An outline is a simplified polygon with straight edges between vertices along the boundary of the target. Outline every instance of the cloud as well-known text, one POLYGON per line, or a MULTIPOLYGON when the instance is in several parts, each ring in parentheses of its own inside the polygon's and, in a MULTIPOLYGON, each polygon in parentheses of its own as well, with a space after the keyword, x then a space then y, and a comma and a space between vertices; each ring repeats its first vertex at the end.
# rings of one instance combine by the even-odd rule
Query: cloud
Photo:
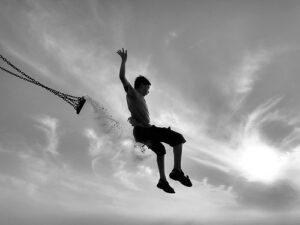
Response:
POLYGON ((290 183, 282 181, 275 183, 277 184, 269 185, 265 184, 256 182, 245 182, 240 180, 233 186, 234 192, 238 196, 237 200, 243 207, 247 208, 252 207, 250 208, 256 209, 260 208, 261 210, 274 211, 281 211, 281 212, 290 210, 295 209, 299 202, 299 190, 295 189, 290 183))
POLYGON ((210 167, 221 171, 225 173, 228 173, 230 169, 227 167, 221 164, 214 162, 213 160, 207 159, 206 160, 198 158, 199 157, 192 157, 190 158, 201 164, 205 166, 206 167, 210 167))
POLYGON ((247 120, 246 118, 246 123, 244 127, 244 133, 248 133, 252 131, 250 130, 261 129, 259 128, 263 125, 262 124, 268 121, 277 120, 281 118, 278 112, 268 112, 277 105, 281 100, 281 98, 276 98, 274 99, 270 99, 266 102, 260 105, 249 114, 247 120))
POLYGON ((86 129, 85 132, 86 137, 90 139, 90 144, 89 153, 91 157, 94 157, 100 154, 101 152, 101 147, 103 147, 104 143, 97 135, 95 131, 92 129, 86 129))
POLYGON ((251 92, 253 87, 254 82, 258 79, 257 74, 262 67, 265 63, 269 62, 270 58, 270 53, 269 53, 265 51, 261 51, 255 54, 247 54, 245 55, 240 67, 234 72, 234 81, 235 86, 234 89, 236 93, 241 94, 245 94, 251 92))
MULTIPOLYGON (((281 149, 284 149, 286 151, 290 151, 298 147, 300 143, 299 144, 300 138, 300 131, 298 127, 293 126, 292 129, 293 129, 290 133, 283 138, 285 139, 281 139, 281 149)), ((287 133, 289 132, 285 132, 285 134, 287 133)))
POLYGON ((44 148, 44 151, 48 152, 54 155, 58 155, 59 153, 57 149, 58 144, 59 140, 58 133, 57 135, 58 120, 49 116, 43 116, 37 119, 37 120, 40 124, 36 126, 43 131, 44 131, 45 134, 47 139, 48 146, 44 148))
POLYGON ((178 33, 175 31, 170 31, 167 35, 167 37, 165 39, 165 44, 168 45, 169 45, 171 41, 172 41, 178 37, 178 33))
POLYGON ((253 91, 254 85, 259 79, 260 72, 267 63, 269 63, 272 58, 271 52, 264 50, 260 50, 260 51, 252 53, 249 52, 244 55, 241 63, 234 70, 231 75, 228 86, 224 89, 232 96, 233 94, 232 109, 235 111, 241 108, 241 105, 244 101, 247 96, 253 91))

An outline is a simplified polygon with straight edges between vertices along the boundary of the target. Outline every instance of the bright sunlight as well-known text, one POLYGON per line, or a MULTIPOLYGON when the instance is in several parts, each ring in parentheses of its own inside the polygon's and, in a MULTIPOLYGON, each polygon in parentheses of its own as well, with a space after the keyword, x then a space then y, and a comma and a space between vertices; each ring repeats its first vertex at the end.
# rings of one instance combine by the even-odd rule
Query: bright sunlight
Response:
POLYGON ((245 177, 250 181, 256 181, 264 183, 271 183, 279 179, 284 165, 286 161, 285 156, 280 153, 275 147, 269 145, 262 140, 261 139, 258 134, 250 135, 244 139, 241 146, 240 146, 238 158, 238 168, 241 173, 245 177))

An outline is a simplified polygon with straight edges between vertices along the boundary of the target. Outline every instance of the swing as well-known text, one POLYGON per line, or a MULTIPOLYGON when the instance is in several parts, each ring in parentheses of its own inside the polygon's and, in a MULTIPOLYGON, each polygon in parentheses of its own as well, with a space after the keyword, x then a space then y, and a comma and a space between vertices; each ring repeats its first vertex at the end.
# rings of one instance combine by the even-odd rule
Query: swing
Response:
POLYGON ((9 66, 18 72, 19 74, 13 72, 1 66, 0 65, 0 69, 9 74, 17 77, 28 82, 32 83, 45 89, 49 91, 62 99, 72 106, 75 110, 77 114, 79 114, 84 105, 86 101, 87 100, 83 97, 78 97, 66 94, 50 88, 42 84, 31 77, 22 71, 14 65, 7 59, 2 55, 0 53, 0 59, 6 63, 9 66))

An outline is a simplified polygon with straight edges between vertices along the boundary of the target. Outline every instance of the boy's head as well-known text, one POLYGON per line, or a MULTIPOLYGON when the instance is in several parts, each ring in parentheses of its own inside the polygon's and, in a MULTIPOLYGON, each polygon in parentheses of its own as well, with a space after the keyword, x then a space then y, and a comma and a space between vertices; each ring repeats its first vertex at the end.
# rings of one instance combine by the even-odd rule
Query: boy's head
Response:
POLYGON ((141 75, 139 75, 135 80, 134 84, 134 88, 141 94, 144 96, 145 96, 149 93, 149 89, 151 84, 149 80, 145 77, 141 75))

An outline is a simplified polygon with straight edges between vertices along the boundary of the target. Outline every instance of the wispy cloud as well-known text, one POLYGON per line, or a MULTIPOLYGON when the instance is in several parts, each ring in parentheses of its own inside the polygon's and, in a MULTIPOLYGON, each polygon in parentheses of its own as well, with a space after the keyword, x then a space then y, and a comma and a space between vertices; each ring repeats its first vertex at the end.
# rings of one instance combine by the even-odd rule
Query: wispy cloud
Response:
POLYGON ((246 54, 240 66, 234 73, 234 81, 235 86, 234 88, 236 93, 241 94, 245 94, 251 92, 253 88, 253 86, 255 82, 258 78, 258 74, 257 74, 264 64, 268 62, 270 59, 270 55, 271 54, 266 51, 261 51, 255 54, 246 54))
POLYGON ((271 60, 272 56, 271 52, 266 50, 262 50, 252 53, 248 52, 243 56, 242 60, 238 66, 233 70, 229 83, 230 81, 229 87, 228 85, 230 95, 234 96, 232 104, 232 108, 235 110, 238 110, 245 99, 253 90, 255 84, 260 78, 259 73, 267 63, 271 60))
POLYGON ((98 137, 96 132, 92 129, 86 129, 85 134, 88 139, 90 139, 90 145, 89 152, 90 156, 94 157, 100 154, 101 152, 101 148, 104 144, 104 141, 103 141, 98 137))
POLYGON ((253 112, 249 114, 248 118, 246 119, 246 123, 244 127, 244 133, 248 133, 247 134, 251 132, 251 130, 256 130, 260 128, 262 124, 266 122, 271 120, 275 120, 280 118, 278 113, 277 111, 271 112, 269 111, 273 108, 281 101, 281 98, 276 98, 278 99, 271 99, 256 108, 253 112))
POLYGON ((36 126, 40 129, 45 133, 48 145, 45 147, 45 151, 50 153, 54 155, 58 155, 59 153, 57 149, 58 144, 59 140, 59 137, 57 133, 58 121, 54 118, 47 116, 43 116, 37 119, 37 120, 40 124, 36 126))

